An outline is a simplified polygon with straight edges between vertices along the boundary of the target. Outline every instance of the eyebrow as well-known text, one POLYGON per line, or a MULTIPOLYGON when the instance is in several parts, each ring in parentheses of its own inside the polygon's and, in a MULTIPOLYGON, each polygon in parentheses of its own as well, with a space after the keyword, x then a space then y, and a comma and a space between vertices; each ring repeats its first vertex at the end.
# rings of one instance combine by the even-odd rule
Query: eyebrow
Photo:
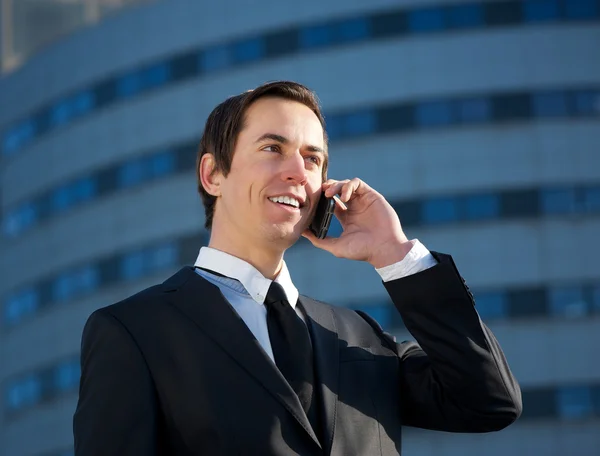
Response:
MULTIPOLYGON (((284 145, 289 143, 289 140, 284 136, 272 133, 265 133, 258 138, 254 143, 259 143, 267 140, 271 140, 279 143, 284 145)), ((325 151, 321 148, 317 146, 312 145, 308 145, 306 148, 311 152, 322 153, 320 154, 326 155, 325 151)))

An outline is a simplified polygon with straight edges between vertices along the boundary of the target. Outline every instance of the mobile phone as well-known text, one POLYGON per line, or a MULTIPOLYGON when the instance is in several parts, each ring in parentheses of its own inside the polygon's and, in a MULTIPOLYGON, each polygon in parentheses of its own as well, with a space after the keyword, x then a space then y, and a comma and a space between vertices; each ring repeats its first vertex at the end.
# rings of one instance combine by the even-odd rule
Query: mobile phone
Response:
POLYGON ((312 233, 319 239, 324 239, 326 236, 330 226, 336 204, 334 198, 327 198, 324 191, 323 191, 320 198, 312 221, 309 227, 312 233))

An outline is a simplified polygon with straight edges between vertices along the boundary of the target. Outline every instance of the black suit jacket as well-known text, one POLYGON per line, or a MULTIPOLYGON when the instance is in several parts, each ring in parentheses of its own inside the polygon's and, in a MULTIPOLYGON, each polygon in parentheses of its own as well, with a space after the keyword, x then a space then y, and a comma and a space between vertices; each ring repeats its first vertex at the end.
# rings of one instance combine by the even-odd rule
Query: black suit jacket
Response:
POLYGON ((78 406, 74 416, 75 455, 79 456, 204 455, 399 455, 402 425, 457 432, 483 432, 499 430, 513 422, 522 412, 520 389, 494 336, 478 317, 471 294, 457 271, 451 257, 433 252, 440 264, 415 275, 383 283, 408 328, 418 342, 395 343, 373 320, 350 309, 331 306, 301 295, 299 299, 306 314, 314 351, 323 425, 323 441, 317 439, 295 394, 219 289, 195 273, 192 267, 183 268, 167 281, 92 314, 83 331, 81 357, 82 373, 78 406))

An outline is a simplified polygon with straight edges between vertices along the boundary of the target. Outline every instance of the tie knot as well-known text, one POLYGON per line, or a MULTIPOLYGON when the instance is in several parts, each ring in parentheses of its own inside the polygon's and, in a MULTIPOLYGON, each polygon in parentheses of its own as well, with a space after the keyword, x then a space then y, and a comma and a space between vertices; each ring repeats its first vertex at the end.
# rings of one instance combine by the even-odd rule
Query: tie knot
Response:
POLYGON ((279 283, 273 281, 270 286, 265 299, 265 305, 269 305, 276 302, 283 301, 287 301, 287 297, 283 288, 279 283))

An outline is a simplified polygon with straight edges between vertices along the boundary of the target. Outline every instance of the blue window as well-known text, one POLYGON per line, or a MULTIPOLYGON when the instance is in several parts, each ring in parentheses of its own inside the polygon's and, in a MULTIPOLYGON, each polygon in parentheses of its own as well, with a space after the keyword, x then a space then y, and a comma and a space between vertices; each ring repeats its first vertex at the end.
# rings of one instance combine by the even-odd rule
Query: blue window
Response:
POLYGON ((600 186, 598 187, 590 187, 583 190, 584 207, 587 212, 596 213, 600 212, 600 186))
POLYGON ((77 115, 82 115, 87 113, 95 108, 95 94, 90 90, 86 90, 81 92, 74 97, 72 101, 74 113, 77 115))
POLYGON ((410 31, 415 32, 425 32, 442 30, 445 26, 444 21, 444 11, 440 8, 429 8, 427 9, 423 9, 413 10, 408 12, 408 26, 410 31))
POLYGON ((549 92, 545 93, 533 94, 533 103, 534 115, 538 117, 546 117, 567 116, 568 112, 567 97, 565 92, 549 92))
POLYGON ((571 188, 565 188, 561 189, 552 189, 542 190, 540 193, 542 212, 548 214, 567 214, 576 212, 577 208, 577 198, 575 189, 571 188))
POLYGON ((572 19, 586 19, 597 18, 600 14, 599 7, 599 3, 595 0, 569 0, 564 2, 566 17, 572 19))
POLYGON ((52 286, 52 292, 53 300, 60 302, 67 301, 77 296, 93 291, 99 284, 99 273, 96 267, 88 266, 75 271, 66 272, 60 275, 54 282, 52 286))
POLYGON ((4 234, 8 237, 13 237, 18 235, 30 228, 37 222, 39 209, 35 202, 30 201, 20 205, 19 207, 14 210, 7 213, 4 218, 3 223, 3 228, 4 234))
POLYGON ((232 57, 230 48, 226 45, 218 45, 205 50, 205 51, 200 54, 200 70, 208 72, 225 69, 232 65, 232 57))
POLYGON ((69 100, 61 100, 51 109, 50 116, 50 121, 52 126, 55 127, 68 123, 71 118, 73 114, 71 104, 69 100))
POLYGON ((145 165, 143 157, 138 159, 135 159, 121 165, 118 171, 118 182, 120 187, 128 187, 136 185, 140 183, 146 179, 145 165))
POLYGON ((574 110, 577 115, 596 115, 600 114, 600 92, 594 91, 578 91, 574 93, 574 110))
POLYGON ((434 224, 441 223, 450 222, 458 220, 458 212, 456 198, 447 198, 441 197, 443 198, 435 198, 425 201, 422 206, 422 220, 426 223, 434 224))
POLYGON ((376 117, 374 111, 369 110, 352 113, 346 115, 344 121, 344 134, 348 136, 357 136, 374 133, 376 129, 376 117))
POLYGON ((436 101, 432 102, 426 102, 416 105, 416 118, 417 124, 424 127, 428 127, 448 125, 452 122, 452 107, 450 102, 446 101, 436 101))
POLYGON ((96 195, 97 191, 97 182, 95 177, 87 177, 78 180, 72 184, 72 189, 76 202, 79 203, 93 199, 96 195))
POLYGON ((591 293, 591 297, 592 309, 594 313, 600 313, 600 284, 597 284, 592 287, 591 293))
POLYGON ((487 122, 491 119, 492 109, 491 100, 487 98, 474 98, 470 99, 456 101, 457 113, 460 122, 469 123, 487 122))
POLYGON ((143 251, 139 251, 133 252, 127 254, 122 258, 120 267, 121 271, 121 277, 126 280, 132 280, 140 277, 144 275, 145 271, 145 257, 143 251))
POLYGON ((328 24, 319 24, 321 25, 316 25, 304 27, 300 30, 299 38, 300 48, 312 48, 326 46, 332 44, 333 40, 332 33, 332 27, 328 24))
POLYGON ((488 292, 486 293, 476 293, 475 297, 476 305, 476 309, 483 320, 505 318, 508 316, 508 300, 506 294, 501 292, 488 292))
POLYGON ((577 419, 586 418, 592 416, 593 412, 591 389, 589 386, 575 386, 571 387, 567 387, 559 388, 557 392, 557 397, 558 413, 562 418, 571 419, 577 419))
POLYGON ((70 360, 57 365, 54 370, 54 389, 59 392, 73 390, 78 388, 81 374, 80 367, 80 363, 76 360, 70 360))
POLYGON ((178 253, 177 244, 173 242, 169 242, 153 248, 147 251, 146 265, 149 272, 159 271, 159 270, 170 267, 176 264, 178 260, 178 253))
POLYGON ((141 73, 137 70, 136 70, 128 74, 121 76, 117 81, 117 94, 119 97, 126 98, 135 95, 141 91, 143 87, 141 73))
POLYGON ((42 390, 40 378, 37 375, 31 374, 22 378, 10 385, 7 389, 7 408, 10 410, 18 410, 35 404, 40 401, 42 394, 42 390))
POLYGON ((52 196, 51 201, 51 205, 54 212, 59 212, 67 209, 71 206, 73 199, 71 192, 71 186, 68 184, 60 187, 54 190, 52 196))
POLYGON ((461 5, 451 6, 447 12, 447 18, 449 27, 454 28, 466 28, 483 26, 484 24, 483 6, 478 4, 465 4, 461 5))
POLYGON ((170 151, 164 151, 166 152, 159 153, 149 157, 150 175, 154 177, 160 177, 171 174, 175 171, 175 154, 170 151))
POLYGON ((3 155, 12 155, 24 146, 35 137, 37 130, 36 120, 32 118, 21 123, 6 133, 3 139, 3 155))
POLYGON ((559 0, 527 0, 522 5, 525 22, 533 22, 550 21, 558 19, 560 14, 559 0))
POLYGON ((464 215, 467 220, 473 220, 492 219, 498 217, 500 212, 500 199, 498 195, 490 194, 483 194, 479 195, 471 195, 465 196, 463 200, 464 208, 464 215))
POLYGON ((327 120, 326 127, 327 134, 330 141, 338 140, 344 137, 344 115, 331 115, 333 116, 324 115, 327 120))
POLYGON ((552 288, 549 292, 550 308, 552 315, 563 317, 570 317, 574 318, 586 316, 588 312, 588 304, 585 299, 582 287, 578 286, 571 286, 569 287, 558 287, 552 288))
POLYGON ((337 24, 336 29, 336 36, 340 42, 352 42, 367 39, 370 35, 370 24, 367 18, 361 17, 359 18, 355 18, 343 21, 337 24))
POLYGON ((170 77, 170 65, 166 62, 161 62, 161 63, 151 66, 143 70, 142 76, 143 82, 143 89, 148 89, 156 87, 163 85, 169 81, 170 77))
POLYGON ((263 37, 258 37, 256 38, 248 39, 235 43, 233 47, 234 58, 236 62, 248 62, 262 59, 265 54, 265 43, 263 37))
POLYGON ((11 296, 5 301, 4 308, 4 324, 11 326, 17 324, 25 317, 29 315, 33 315, 37 310, 39 306, 39 295, 36 289, 30 288, 21 291, 11 296))

